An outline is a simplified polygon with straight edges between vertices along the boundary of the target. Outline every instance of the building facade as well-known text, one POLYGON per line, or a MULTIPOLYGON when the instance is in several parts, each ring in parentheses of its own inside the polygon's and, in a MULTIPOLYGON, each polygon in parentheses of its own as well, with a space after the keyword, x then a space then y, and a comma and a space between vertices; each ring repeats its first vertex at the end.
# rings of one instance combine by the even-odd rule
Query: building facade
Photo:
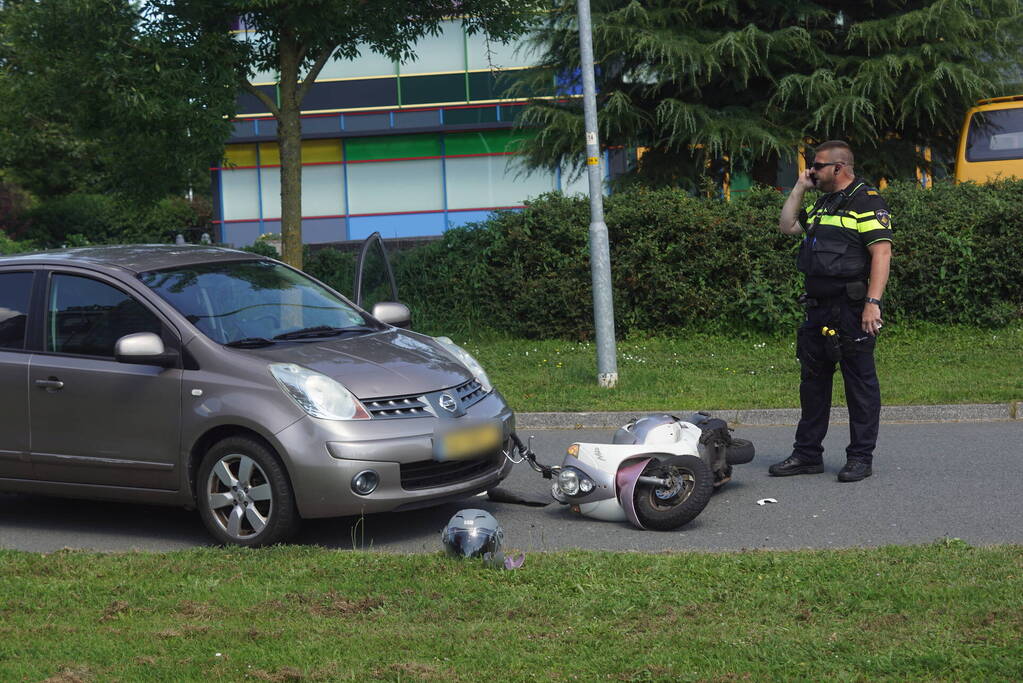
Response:
MULTIPOLYGON (((386 238, 438 235, 450 228, 485 219, 492 211, 521 208, 525 200, 553 190, 569 194, 587 191, 587 176, 573 177, 563 170, 524 172, 513 153, 516 146, 530 132, 514 129, 525 102, 508 96, 509 76, 533 64, 528 44, 498 44, 481 35, 467 35, 458 20, 447 22, 438 36, 427 36, 416 45, 417 60, 401 65, 365 49, 360 60, 330 60, 304 99, 302 121, 302 193, 303 239, 307 244, 361 239, 376 231, 386 238)), ((264 233, 280 233, 280 178, 276 123, 256 97, 246 94, 239 99, 239 113, 221 165, 211 170, 219 241, 237 246, 249 245, 264 233)), ((276 74, 258 74, 253 82, 272 98, 276 96, 276 74)), ((566 91, 552 81, 549 96, 566 91)))

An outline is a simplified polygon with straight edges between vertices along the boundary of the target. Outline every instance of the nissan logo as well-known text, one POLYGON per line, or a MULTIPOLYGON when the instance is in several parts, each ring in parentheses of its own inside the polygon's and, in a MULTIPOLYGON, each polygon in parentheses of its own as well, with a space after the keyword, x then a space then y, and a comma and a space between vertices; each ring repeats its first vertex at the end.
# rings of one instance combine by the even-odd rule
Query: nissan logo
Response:
POLYGON ((457 402, 449 393, 443 393, 439 399, 439 405, 444 409, 452 413, 456 412, 457 406, 457 402))

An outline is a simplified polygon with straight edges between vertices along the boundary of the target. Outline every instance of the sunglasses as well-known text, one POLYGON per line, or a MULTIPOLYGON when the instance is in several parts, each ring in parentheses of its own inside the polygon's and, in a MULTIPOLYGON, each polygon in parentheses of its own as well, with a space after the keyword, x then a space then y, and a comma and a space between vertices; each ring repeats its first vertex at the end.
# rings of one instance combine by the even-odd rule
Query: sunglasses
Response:
POLYGON ((812 168, 817 171, 820 171, 824 169, 829 166, 834 166, 843 165, 843 162, 830 162, 824 163, 816 162, 812 164, 812 168))

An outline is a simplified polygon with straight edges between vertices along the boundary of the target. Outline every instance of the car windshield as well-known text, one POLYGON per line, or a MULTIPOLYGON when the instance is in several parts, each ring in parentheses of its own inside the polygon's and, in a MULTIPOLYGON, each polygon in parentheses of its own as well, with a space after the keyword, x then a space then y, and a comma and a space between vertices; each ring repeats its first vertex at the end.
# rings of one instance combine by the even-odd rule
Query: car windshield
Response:
POLYGON ((254 260, 204 264, 140 273, 139 279, 179 311, 203 333, 218 343, 242 346, 257 346, 287 340, 319 338, 376 331, 377 327, 350 304, 303 274, 275 262, 254 260))

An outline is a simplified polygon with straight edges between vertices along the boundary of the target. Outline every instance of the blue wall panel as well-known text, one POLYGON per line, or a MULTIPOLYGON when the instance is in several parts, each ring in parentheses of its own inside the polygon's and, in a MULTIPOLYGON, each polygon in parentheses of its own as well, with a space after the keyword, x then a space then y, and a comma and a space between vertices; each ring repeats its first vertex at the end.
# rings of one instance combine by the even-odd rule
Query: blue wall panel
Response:
POLYGON ((453 211, 448 213, 448 228, 459 227, 468 223, 479 222, 486 220, 488 216, 493 212, 489 211, 453 211))
POLYGON ((355 216, 349 218, 349 239, 356 240, 364 239, 374 232, 379 232, 383 238, 390 238, 439 235, 445 230, 444 213, 427 213, 425 214, 412 214, 373 216, 355 216))
POLYGON ((324 218, 322 219, 304 219, 302 225, 302 237, 304 243, 309 244, 343 241, 347 239, 345 218, 324 218))
POLYGON ((251 245, 260 234, 260 225, 259 221, 253 221, 249 222, 235 222, 222 224, 221 229, 221 238, 224 244, 236 247, 241 247, 251 245))
MULTIPOLYGON (((494 211, 490 210, 484 210, 482 211, 452 211, 448 213, 448 227, 451 228, 463 226, 468 223, 481 222, 487 220, 494 211)), ((521 209, 500 209, 500 211, 521 211, 521 209)))
POLYGON ((274 220, 262 220, 262 233, 279 234, 281 233, 281 222, 278 218, 274 220))

